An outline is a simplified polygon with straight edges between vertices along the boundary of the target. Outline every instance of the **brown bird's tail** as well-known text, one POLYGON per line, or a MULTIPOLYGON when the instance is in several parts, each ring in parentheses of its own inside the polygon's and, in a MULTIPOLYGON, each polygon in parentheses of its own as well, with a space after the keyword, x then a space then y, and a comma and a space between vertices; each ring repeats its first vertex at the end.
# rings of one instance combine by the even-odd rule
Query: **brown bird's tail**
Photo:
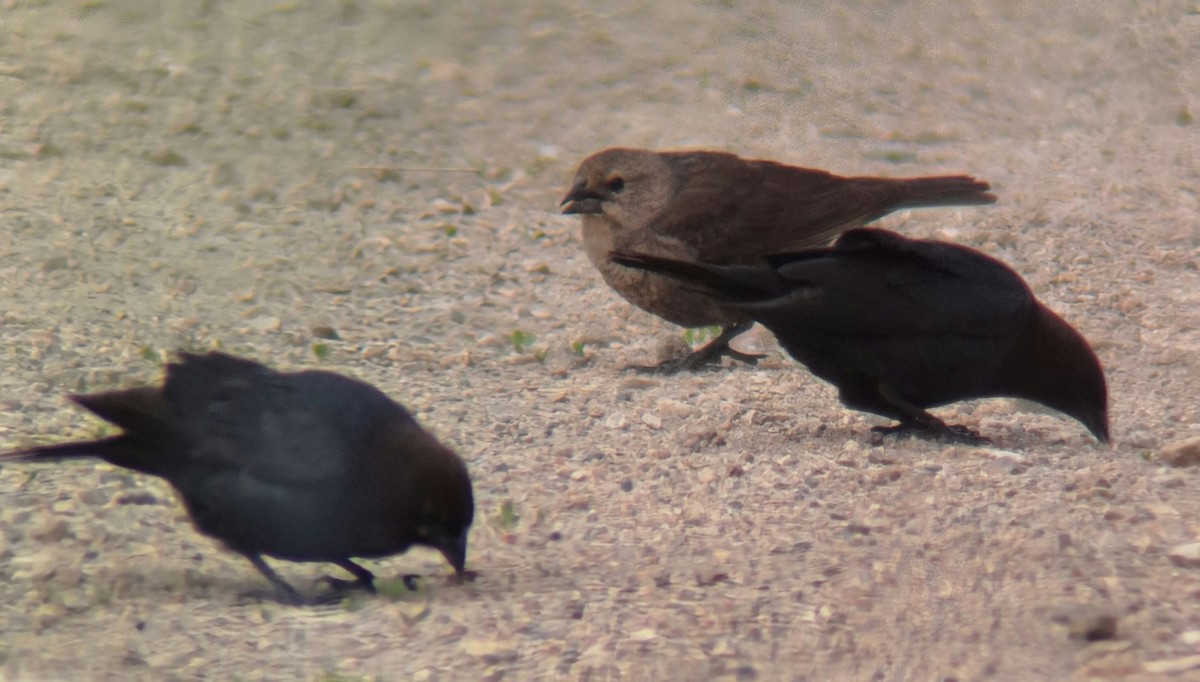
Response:
POLYGON ((990 184, 968 176, 939 176, 902 179, 874 178, 854 178, 864 184, 868 190, 889 197, 882 204, 884 209, 871 220, 895 211, 923 207, 983 205, 994 203, 998 198, 989 192, 990 184))
POLYGON ((749 302, 772 298, 782 292, 780 278, 772 267, 745 265, 719 265, 662 258, 646 254, 622 252, 612 252, 609 259, 618 265, 671 276, 700 291, 731 302, 749 302))

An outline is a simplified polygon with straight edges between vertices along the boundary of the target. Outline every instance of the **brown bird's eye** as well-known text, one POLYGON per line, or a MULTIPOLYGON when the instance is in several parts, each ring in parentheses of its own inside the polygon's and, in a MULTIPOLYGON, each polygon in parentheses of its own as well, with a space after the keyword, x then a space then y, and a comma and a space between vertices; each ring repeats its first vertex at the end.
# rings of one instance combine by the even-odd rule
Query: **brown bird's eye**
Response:
POLYGON ((625 182, 621 176, 616 176, 609 179, 606 183, 607 190, 614 193, 618 193, 624 190, 625 182))

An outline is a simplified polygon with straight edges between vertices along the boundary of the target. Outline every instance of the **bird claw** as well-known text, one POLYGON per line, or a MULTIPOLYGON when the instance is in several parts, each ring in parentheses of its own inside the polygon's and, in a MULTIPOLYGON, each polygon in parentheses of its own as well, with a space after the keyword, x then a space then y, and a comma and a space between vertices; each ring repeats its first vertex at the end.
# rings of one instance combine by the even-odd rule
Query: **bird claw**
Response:
POLYGON ((965 444, 974 445, 992 445, 994 441, 962 425, 947 425, 946 430, 943 435, 949 439, 965 444))
POLYGON ((713 348, 706 346, 683 357, 667 360, 652 366, 642 366, 634 365, 625 367, 622 371, 631 371, 641 374, 667 376, 686 371, 715 371, 721 369, 720 358, 726 356, 738 361, 754 366, 764 355, 743 353, 726 346, 719 348, 713 348))
POLYGON ((993 441, 962 425, 947 425, 939 421, 933 424, 925 424, 914 422, 903 422, 889 426, 878 426, 870 428, 874 435, 871 442, 873 446, 880 446, 888 435, 902 436, 913 436, 926 439, 947 441, 969 445, 991 445, 993 441))
POLYGON ((668 376, 687 371, 714 371, 720 368, 709 364, 708 358, 697 362, 692 360, 693 354, 685 357, 668 360, 655 365, 649 366, 631 365, 626 367, 621 371, 628 371, 645 375, 668 376))
POLYGON ((372 581, 357 580, 346 580, 329 576, 322 576, 321 581, 328 585, 333 593, 344 593, 356 591, 365 591, 372 594, 376 594, 376 589, 372 581))

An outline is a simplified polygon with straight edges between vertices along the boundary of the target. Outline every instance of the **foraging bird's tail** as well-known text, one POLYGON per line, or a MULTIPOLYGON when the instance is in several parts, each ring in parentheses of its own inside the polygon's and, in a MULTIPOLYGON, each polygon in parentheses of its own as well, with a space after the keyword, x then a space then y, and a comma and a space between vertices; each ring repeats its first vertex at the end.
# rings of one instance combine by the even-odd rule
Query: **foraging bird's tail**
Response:
POLYGON ((982 205, 994 203, 998 198, 989 192, 990 186, 987 182, 977 180, 968 175, 911 178, 905 179, 861 178, 855 180, 882 182, 889 184, 888 188, 894 195, 894 201, 889 204, 887 212, 923 207, 982 205))
POLYGON ((766 265, 722 265, 669 259, 638 253, 612 252, 609 259, 618 265, 671 276, 703 292, 731 302, 752 302, 779 295, 783 290, 780 277, 773 268, 766 265))
POLYGON ((72 442, 32 447, 0 454, 0 463, 7 462, 51 462, 72 459, 95 458, 105 459, 105 454, 112 450, 114 445, 124 437, 122 435, 110 438, 79 442, 72 442))
POLYGON ((170 428, 165 416, 166 409, 161 390, 155 387, 141 387, 95 394, 70 396, 71 400, 106 420, 123 428, 126 432, 116 436, 94 440, 37 446, 0 454, 0 461, 55 461, 84 458, 99 458, 118 466, 158 476, 164 476, 164 462, 160 456, 155 456, 156 448, 169 441, 170 428))

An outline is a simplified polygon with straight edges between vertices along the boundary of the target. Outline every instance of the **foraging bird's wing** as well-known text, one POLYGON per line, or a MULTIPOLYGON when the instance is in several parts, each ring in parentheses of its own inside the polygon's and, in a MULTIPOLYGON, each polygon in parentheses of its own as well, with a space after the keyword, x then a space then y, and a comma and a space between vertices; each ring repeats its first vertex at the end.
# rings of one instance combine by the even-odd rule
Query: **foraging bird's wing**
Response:
MULTIPOLYGON (((189 475, 198 477, 223 472, 237 472, 265 483, 300 486, 333 483, 347 471, 356 434, 345 428, 343 415, 354 414, 357 420, 355 391, 345 391, 338 382, 327 379, 313 381, 305 377, 309 373, 283 374, 254 362, 217 353, 202 356, 184 355, 182 362, 168 366, 164 389, 188 447, 189 475)), ((330 374, 358 388, 360 383, 330 374)))
POLYGON ((880 334, 954 334, 989 337, 1010 333, 1015 324, 1029 314, 1033 304, 1032 295, 1022 280, 1004 264, 972 250, 948 243, 911 240, 883 230, 861 229, 847 232, 832 249, 770 259, 781 277, 790 283, 788 295, 766 304, 791 310, 798 316, 831 329, 862 330, 880 334))
POLYGON ((847 180, 821 170, 799 168, 763 161, 746 161, 732 155, 709 153, 681 153, 672 155, 671 163, 679 178, 676 196, 653 220, 649 228, 659 235, 689 244, 694 249, 693 260, 716 263, 744 262, 767 253, 787 252, 822 245, 847 228, 862 224, 875 210, 869 197, 860 195, 847 180))

